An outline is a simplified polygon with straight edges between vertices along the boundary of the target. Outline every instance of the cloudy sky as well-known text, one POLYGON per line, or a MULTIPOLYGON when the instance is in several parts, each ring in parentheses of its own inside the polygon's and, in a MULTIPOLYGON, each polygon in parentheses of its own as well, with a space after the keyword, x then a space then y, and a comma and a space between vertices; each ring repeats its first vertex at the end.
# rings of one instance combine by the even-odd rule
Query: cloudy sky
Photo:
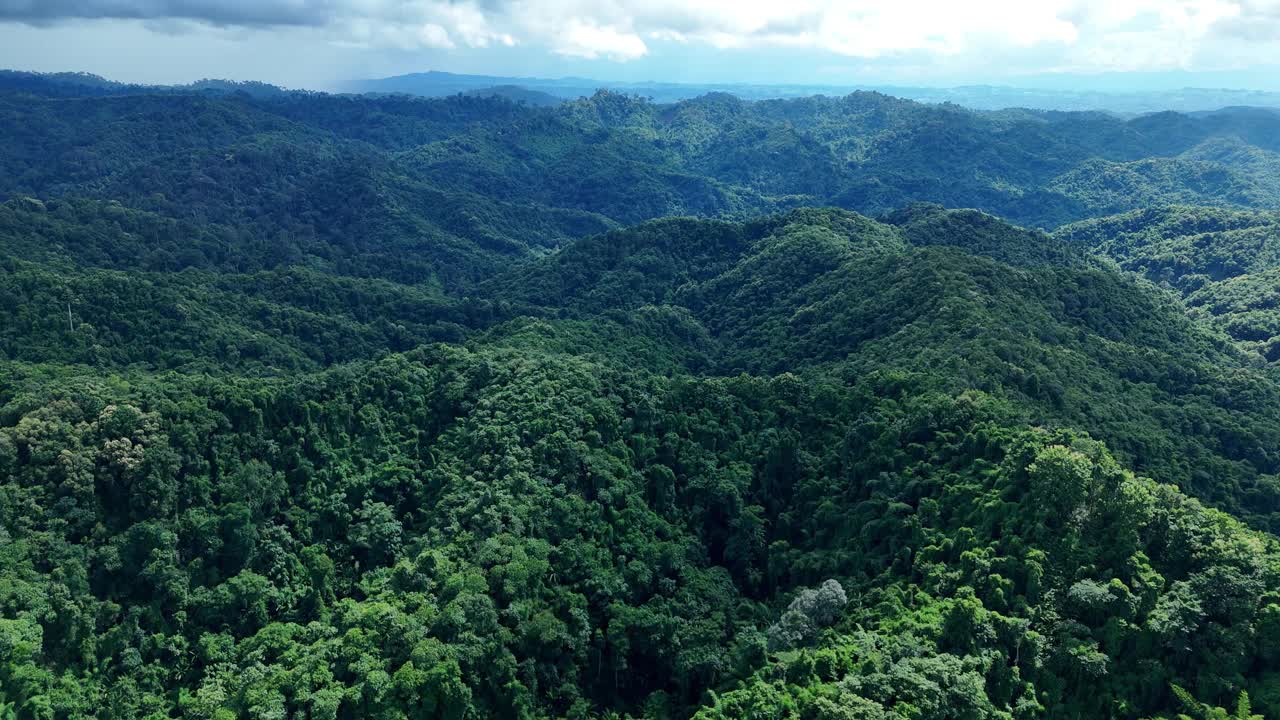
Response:
POLYGON ((67 0, 0 0, 0 67, 47 71, 84 70, 127 81, 168 83, 211 77, 264 80, 294 87, 333 88, 350 79, 431 69, 503 75, 704 82, 786 82, 943 85, 979 82, 1026 85, 1072 84, 1106 88, 1208 86, 1280 90, 1280 0, 67 0))

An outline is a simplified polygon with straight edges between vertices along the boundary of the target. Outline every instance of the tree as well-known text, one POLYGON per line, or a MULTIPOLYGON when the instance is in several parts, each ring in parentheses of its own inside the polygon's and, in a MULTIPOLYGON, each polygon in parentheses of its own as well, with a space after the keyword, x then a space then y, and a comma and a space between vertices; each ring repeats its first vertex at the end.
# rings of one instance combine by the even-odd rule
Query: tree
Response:
POLYGON ((849 602, 840 582, 830 578, 816 588, 801 590, 788 606, 777 623, 769 627, 767 634, 770 649, 775 651, 793 648, 814 641, 821 629, 831 626, 839 616, 840 610, 849 602))

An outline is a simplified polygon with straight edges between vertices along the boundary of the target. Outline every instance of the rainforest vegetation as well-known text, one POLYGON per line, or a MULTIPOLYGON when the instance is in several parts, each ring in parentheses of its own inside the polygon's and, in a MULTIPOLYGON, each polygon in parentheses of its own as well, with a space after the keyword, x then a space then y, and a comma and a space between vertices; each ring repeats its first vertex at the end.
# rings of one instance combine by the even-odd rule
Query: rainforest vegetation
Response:
POLYGON ((720 94, 665 105, 609 92, 549 107, 474 95, 435 99, 307 94, 215 83, 164 91, 0 73, 0 717, 24 720, 606 718, 800 720, 1250 719, 1280 717, 1280 151, 1280 114, 1238 108, 1193 116, 967 110, 870 94, 751 102, 720 94))

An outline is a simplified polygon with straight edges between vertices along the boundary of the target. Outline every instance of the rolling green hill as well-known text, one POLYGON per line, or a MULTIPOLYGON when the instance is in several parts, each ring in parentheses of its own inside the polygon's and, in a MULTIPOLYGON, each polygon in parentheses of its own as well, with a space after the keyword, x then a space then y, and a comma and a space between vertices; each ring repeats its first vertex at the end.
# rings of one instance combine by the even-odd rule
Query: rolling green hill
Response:
MULTIPOLYGON (((497 201, 594 214, 625 224, 675 214, 744 218, 804 205, 833 205, 868 214, 882 214, 919 200, 980 209, 1023 224, 1044 227, 1161 204, 1209 202, 1251 208, 1280 208, 1273 158, 1280 149, 1280 114, 1240 108, 1194 116, 1163 112, 1125 120, 1102 114, 1025 111, 976 112, 949 105, 925 105, 873 93, 750 102, 719 93, 667 105, 607 92, 550 107, 531 107, 495 97, 456 96, 438 99, 332 96, 310 93, 162 92, 64 97, 74 85, 12 81, 8 91, 0 76, 0 118, 19 131, 0 150, 0 195, 94 196, 181 215, 243 205, 244 222, 270 216, 282 202, 311 203, 325 192, 307 183, 346 182, 354 171, 356 189, 377 194, 412 222, 443 223, 414 199, 429 191, 473 194, 497 201)), ((348 227, 340 209, 322 206, 290 208, 290 220, 304 215, 344 236, 369 230, 348 227)), ((467 242, 485 231, 444 225, 467 242)), ((347 205, 376 200, 356 195, 347 205)), ((573 238, 600 230, 587 226, 573 238)), ((511 242, 510 228, 496 233, 511 242)))

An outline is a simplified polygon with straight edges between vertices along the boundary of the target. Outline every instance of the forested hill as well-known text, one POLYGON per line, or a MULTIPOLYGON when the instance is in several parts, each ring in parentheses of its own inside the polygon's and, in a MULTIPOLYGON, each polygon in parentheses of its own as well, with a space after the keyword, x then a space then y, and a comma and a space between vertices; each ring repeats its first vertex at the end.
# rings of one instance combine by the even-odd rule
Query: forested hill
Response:
POLYGON ((1059 229, 1057 237, 1116 259, 1123 267, 1170 288, 1184 297, 1191 313, 1210 320, 1244 345, 1261 353, 1270 362, 1280 361, 1280 213, 1227 210, 1207 207, 1169 207, 1137 211, 1123 215, 1075 224, 1059 229))
POLYGON ((8 81, 0 81, 0 291, 0 714, 25 720, 630 718, 722 720, 951 720, 1280 718, 1280 391, 1270 316, 1275 221, 1268 165, 1278 142, 1267 117, 1248 111, 1119 120, 1099 114, 977 113, 872 95, 751 103, 717 95, 665 106, 609 94, 545 109, 484 97, 411 100, 202 89, 198 93, 8 81))

